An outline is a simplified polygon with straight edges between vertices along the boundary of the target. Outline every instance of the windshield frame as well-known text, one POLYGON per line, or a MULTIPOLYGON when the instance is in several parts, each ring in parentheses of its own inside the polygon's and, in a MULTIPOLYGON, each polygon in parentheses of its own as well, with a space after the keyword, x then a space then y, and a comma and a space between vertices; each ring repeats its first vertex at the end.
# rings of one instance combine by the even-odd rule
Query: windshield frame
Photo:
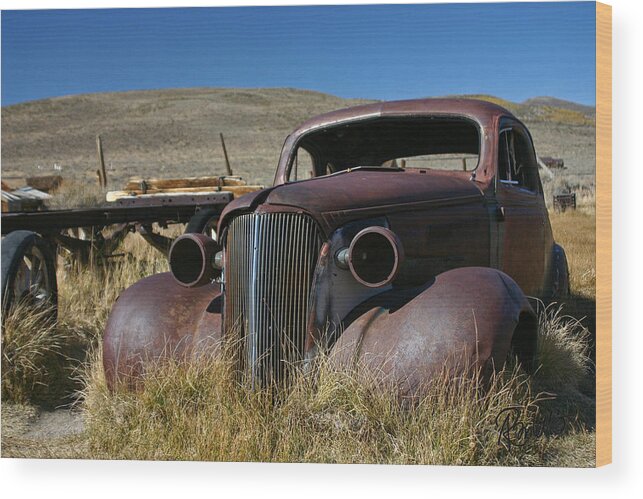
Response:
MULTIPOLYGON (((453 113, 432 113, 430 114, 402 114, 373 115, 339 121, 332 123, 310 128, 298 136, 289 149, 285 172, 286 183, 293 183, 311 179, 302 179, 294 180, 290 178, 294 166, 296 155, 302 141, 307 138, 310 134, 317 133, 323 130, 328 130, 361 123, 382 121, 407 120, 427 120, 442 119, 452 121, 464 121, 474 126, 478 135, 478 156, 476 166, 467 172, 474 178, 479 167, 481 166, 485 140, 484 128, 478 120, 470 116, 453 113)), ((346 169, 333 172, 329 174, 316 176, 311 178, 319 178, 346 171, 346 169)), ((376 165, 360 165, 358 166, 371 167, 376 165)), ((455 170, 444 170, 447 171, 457 171, 455 170)), ((307 149, 302 149, 308 153, 307 149)))

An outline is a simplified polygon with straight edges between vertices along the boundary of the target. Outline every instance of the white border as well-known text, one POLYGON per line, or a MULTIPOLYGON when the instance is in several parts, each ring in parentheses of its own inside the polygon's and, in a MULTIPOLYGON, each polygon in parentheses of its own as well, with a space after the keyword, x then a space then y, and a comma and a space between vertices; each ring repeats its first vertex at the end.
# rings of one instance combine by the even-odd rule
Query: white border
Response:
MULTIPOLYGON (((577 497, 612 496, 620 490, 641 491, 642 420, 641 359, 643 348, 640 314, 642 241, 641 168, 640 144, 643 127, 640 122, 643 82, 641 78, 642 11, 640 4, 633 0, 612 0, 613 10, 613 110, 614 188, 613 192, 614 276, 613 350, 614 354, 614 464, 597 470, 559 469, 458 468, 454 467, 335 465, 134 462, 10 460, 0 461, 0 494, 5 497, 69 498, 73 496, 121 498, 135 495, 146 497, 191 497, 251 494, 257 497, 333 497, 340 496, 398 497, 415 495, 439 497, 477 497, 486 492, 498 497, 577 497)), ((1 9, 183 6, 180 2, 163 0, 56 1, 0 0, 1 9)), ((338 4, 343 3, 434 3, 438 2, 324 1, 247 1, 221 2, 192 0, 186 6, 338 4)))

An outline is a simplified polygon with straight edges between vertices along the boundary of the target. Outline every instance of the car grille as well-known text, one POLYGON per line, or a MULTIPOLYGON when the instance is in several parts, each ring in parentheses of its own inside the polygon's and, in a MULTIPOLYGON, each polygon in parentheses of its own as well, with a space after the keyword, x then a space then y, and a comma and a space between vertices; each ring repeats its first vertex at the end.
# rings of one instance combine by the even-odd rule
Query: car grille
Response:
POLYGON ((322 242, 319 230, 314 221, 309 216, 297 213, 254 213, 236 217, 229 226, 226 242, 225 291, 225 324, 226 338, 238 338, 239 361, 244 372, 248 374, 253 385, 279 384, 286 380, 291 367, 302 360, 305 340, 309 298, 314 270, 322 242))

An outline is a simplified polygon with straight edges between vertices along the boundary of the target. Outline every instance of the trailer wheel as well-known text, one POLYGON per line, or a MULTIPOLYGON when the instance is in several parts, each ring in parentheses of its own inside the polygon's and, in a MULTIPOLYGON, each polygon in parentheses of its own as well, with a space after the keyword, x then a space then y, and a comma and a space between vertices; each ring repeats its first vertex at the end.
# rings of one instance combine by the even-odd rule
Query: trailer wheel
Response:
POLYGON ((201 233, 215 240, 217 239, 216 230, 220 214, 220 210, 216 208, 206 208, 199 211, 191 217, 185 229, 185 233, 201 233))
POLYGON ((55 319, 57 312, 57 286, 54 253, 49 243, 37 234, 29 231, 20 230, 9 233, 2 241, 1 256, 2 267, 1 272, 2 306, 3 318, 11 307, 20 302, 36 307, 50 307, 52 318, 55 319))

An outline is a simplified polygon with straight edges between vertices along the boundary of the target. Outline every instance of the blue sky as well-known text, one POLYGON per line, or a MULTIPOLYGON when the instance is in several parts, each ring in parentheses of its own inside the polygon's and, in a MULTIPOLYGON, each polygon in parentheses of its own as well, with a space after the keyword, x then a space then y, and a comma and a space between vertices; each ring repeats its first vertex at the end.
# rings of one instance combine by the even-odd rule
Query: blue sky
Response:
POLYGON ((2 11, 2 105, 42 98, 78 93, 201 86, 224 87, 294 87, 321 91, 344 97, 395 99, 466 93, 486 93, 516 101, 547 95, 591 105, 595 104, 595 7, 593 2, 561 3, 460 4, 145 9, 2 11))

